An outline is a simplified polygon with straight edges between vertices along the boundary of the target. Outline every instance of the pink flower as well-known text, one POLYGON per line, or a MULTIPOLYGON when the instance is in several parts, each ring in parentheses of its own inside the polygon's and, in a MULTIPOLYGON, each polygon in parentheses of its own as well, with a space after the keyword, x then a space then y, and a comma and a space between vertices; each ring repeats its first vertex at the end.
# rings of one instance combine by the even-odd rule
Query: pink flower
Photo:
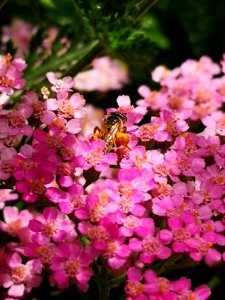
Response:
POLYGON ((189 298, 190 299, 192 298, 198 300, 204 300, 209 298, 211 294, 211 291, 208 286, 204 285, 200 285, 202 286, 198 286, 194 291, 189 290, 185 290, 181 291, 178 295, 178 299, 180 300, 184 300, 189 298))
POLYGON ((0 92, 6 93, 8 95, 12 95, 13 93, 13 89, 22 89, 25 85, 26 81, 22 78, 23 73, 21 72, 26 68, 26 64, 24 60, 20 58, 17 58, 12 60, 12 57, 8 54, 4 56, 0 56, 0 92))
POLYGON ((10 147, 12 148, 6 147, 4 147, 1 151, 0 155, 1 159, 0 164, 0 178, 1 180, 5 180, 9 178, 13 173, 14 166, 13 165, 13 159, 16 155, 17 153, 15 149, 16 148, 10 147))
POLYGON ((25 53, 25 55, 27 55, 29 51, 30 43, 32 36, 36 33, 37 29, 37 27, 35 27, 31 24, 21 19, 16 18, 15 17, 10 25, 11 26, 4 26, 2 32, 3 30, 2 41, 3 43, 7 43, 10 39, 12 41, 13 45, 13 47, 17 49, 17 57, 23 57, 25 53))
POLYGON ((79 73, 75 78, 75 88, 79 90, 88 91, 88 92, 96 90, 103 92, 116 89, 121 89, 128 81, 128 76, 126 66, 120 62, 116 60, 114 60, 109 57, 105 56, 106 57, 102 57, 94 59, 92 63, 93 69, 79 73), (99 80, 95 80, 96 77, 99 80))
POLYGON ((42 244, 35 241, 32 241, 28 243, 23 247, 24 253, 24 255, 29 258, 35 258, 35 260, 43 266, 49 268, 49 267, 51 264, 56 252, 56 245, 52 243, 42 244))
POLYGON ((64 199, 62 198, 58 201, 61 211, 66 214, 69 214, 74 211, 76 215, 76 210, 86 205, 86 195, 84 195, 84 190, 82 186, 77 184, 74 184, 68 187, 68 193, 66 193, 66 197, 64 199))
POLYGON ((110 166, 108 165, 113 165, 117 164, 117 156, 115 153, 111 153, 105 154, 104 151, 105 147, 105 143, 103 140, 97 139, 99 140, 94 140, 90 142, 85 141, 80 143, 79 146, 79 153, 84 157, 85 161, 83 166, 82 166, 84 170, 91 169, 89 168, 94 167, 95 170, 100 172, 108 168, 110 166))
POLYGON ((165 93, 158 91, 160 92, 153 90, 155 91, 151 91, 149 87, 145 86, 140 86, 138 90, 138 93, 145 99, 141 99, 137 101, 137 105, 147 107, 152 109, 153 110, 158 110, 161 108, 165 108, 168 102, 167 96, 165 93))
POLYGON ((30 91, 26 93, 23 98, 24 102, 27 106, 30 106, 30 108, 32 111, 32 116, 33 114, 35 118, 40 118, 41 121, 44 122, 42 121, 46 118, 46 114, 48 114, 47 110, 46 103, 42 101, 39 101, 37 94, 33 91, 30 91))
POLYGON ((0 192, 0 210, 4 208, 5 204, 5 202, 10 201, 14 201, 18 199, 18 194, 14 193, 13 190, 9 189, 1 189, 0 192))
POLYGON ((202 121, 203 123, 206 127, 204 131, 203 130, 203 135, 206 137, 212 136, 216 135, 223 136, 225 135, 225 128, 224 113, 220 111, 214 113, 209 116, 206 116, 202 121))
POLYGON ((142 277, 142 274, 140 269, 136 267, 130 267, 127 272, 128 280, 125 287, 125 291, 129 298, 126 299, 132 300, 130 299, 141 300, 148 300, 147 295, 144 295, 145 286, 144 285, 141 281, 142 277))
POLYGON ((56 256, 52 260, 51 268, 53 272, 52 277, 53 283, 54 281, 61 290, 68 287, 71 279, 76 284, 83 292, 87 291, 88 287, 88 282, 92 276, 92 272, 89 266, 93 259, 93 254, 89 253, 88 251, 84 249, 78 241, 74 241, 73 243, 64 243, 60 244, 57 248, 56 256))
POLYGON ((68 92, 67 90, 63 90, 57 93, 57 100, 55 99, 49 99, 46 101, 47 109, 50 110, 57 110, 59 116, 61 116, 65 118, 83 118, 85 115, 85 109, 84 104, 85 106, 85 100, 81 94, 77 93, 72 94, 72 96, 68 97, 68 92))
POLYGON ((22 260, 18 253, 13 253, 8 255, 6 262, 6 269, 1 270, 0 276, 0 280, 4 288, 8 289, 8 295, 12 297, 21 297, 26 294, 30 292, 32 288, 39 286, 41 282, 41 278, 40 274, 41 270, 40 264, 34 260, 29 260, 26 264, 22 264, 22 260))
POLYGON ((123 96, 119 96, 117 99, 118 107, 118 111, 122 113, 126 114, 127 120, 127 126, 130 126, 141 121, 144 116, 147 112, 147 110, 145 107, 141 106, 137 106, 135 107, 131 105, 131 101, 129 97, 124 95, 123 96))
POLYGON ((92 242, 93 247, 96 251, 100 252, 107 261, 109 266, 114 269, 118 269, 126 263, 131 251, 130 247, 125 243, 125 237, 121 233, 118 226, 109 218, 105 217, 100 221, 98 227, 85 222, 80 223, 78 227, 79 231, 84 234, 88 236, 92 242))
POLYGON ((74 229, 74 225, 67 216, 63 214, 54 207, 44 208, 43 215, 39 215, 36 219, 30 220, 29 225, 30 230, 37 234, 34 234, 35 240, 42 244, 48 243, 51 239, 56 242, 60 242, 64 240, 72 240, 76 237, 76 233, 74 229))
POLYGON ((72 87, 73 89, 74 83, 74 79, 73 81, 72 77, 65 77, 59 80, 56 74, 52 72, 48 72, 46 75, 47 78, 52 85, 51 90, 57 93, 61 91, 70 91, 72 87))
POLYGON ((160 118, 156 117, 152 117, 151 120, 151 122, 140 126, 136 132, 134 134, 138 137, 143 141, 149 141, 154 140, 158 142, 170 141, 172 139, 167 131, 167 126, 160 118))
POLYGON ((27 210, 23 210, 19 211, 18 210, 15 206, 13 207, 8 206, 10 207, 5 207, 3 211, 4 222, 0 221, 0 226, 1 230, 6 232, 10 235, 15 236, 17 236, 20 230, 27 227, 29 222, 32 218, 32 214, 27 210))
POLYGON ((26 178, 23 179, 25 180, 17 181, 16 185, 16 189, 18 192, 23 194, 22 197, 23 200, 30 203, 36 202, 39 199, 40 195, 44 194, 47 188, 46 185, 52 182, 54 178, 52 173, 48 171, 47 170, 44 174, 40 167, 37 171, 36 169, 34 173, 30 170, 27 174, 26 178))
POLYGON ((162 236, 164 236, 163 232, 159 232, 156 237, 154 235, 155 227, 152 219, 147 219, 142 218, 142 224, 139 225, 139 228, 135 228, 135 232, 141 239, 134 238, 130 239, 129 247, 134 251, 136 252, 140 252, 140 256, 139 258, 141 262, 146 263, 152 263, 156 258, 163 260, 168 259, 172 252, 170 248, 166 246, 165 245, 170 243, 172 238, 171 234, 167 234, 167 239, 163 239, 162 236))

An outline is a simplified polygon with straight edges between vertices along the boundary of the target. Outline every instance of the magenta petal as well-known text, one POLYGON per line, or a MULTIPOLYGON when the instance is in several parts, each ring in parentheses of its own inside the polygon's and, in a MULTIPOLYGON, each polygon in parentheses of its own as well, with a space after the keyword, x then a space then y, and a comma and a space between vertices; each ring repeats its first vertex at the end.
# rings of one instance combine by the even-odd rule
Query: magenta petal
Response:
POLYGON ((157 275, 154 271, 150 270, 147 270, 144 275, 145 280, 148 282, 153 282, 157 280, 157 275))
POLYGON ((121 230, 120 231, 123 236, 128 237, 133 235, 133 230, 125 227, 121 227, 121 230))
POLYGON ((127 245, 123 245, 119 248, 119 252, 118 250, 117 253, 120 257, 124 257, 124 258, 128 257, 131 251, 131 250, 127 245))
POLYGON ((142 242, 139 240, 135 238, 131 238, 133 239, 130 239, 129 244, 129 246, 132 251, 139 252, 142 250, 142 242))
POLYGON ((114 269, 117 269, 124 265, 124 264, 126 260, 124 259, 113 257, 114 258, 110 258, 108 261, 109 266, 114 269))
POLYGON ((57 272, 56 274, 55 272, 53 276, 59 287, 60 288, 67 288, 69 283, 69 279, 67 275, 63 272, 57 272))
POLYGON ((225 246, 225 236, 223 236, 219 234, 217 234, 216 237, 216 244, 220 245, 221 246, 225 246))
POLYGON ((25 193, 24 195, 23 193, 22 199, 25 201, 29 203, 33 203, 37 201, 39 197, 37 194, 35 194, 25 193))
POLYGON ((139 237, 146 237, 144 236, 148 235, 149 231, 149 228, 142 226, 139 227, 134 230, 135 234, 139 237))
POLYGON ((60 176, 59 180, 59 184, 63 187, 70 187, 74 182, 72 177, 70 176, 60 176))
POLYGON ((139 268, 135 267, 131 267, 128 269, 127 276, 128 274, 128 279, 134 281, 140 281, 142 277, 142 274, 139 268))
POLYGON ((47 98, 46 105, 47 109, 50 110, 57 110, 59 106, 58 102, 57 100, 53 98, 49 98, 48 100, 47 98))
POLYGON ((66 198, 66 193, 62 191, 57 188, 53 187, 49 188, 48 188, 45 194, 46 197, 50 200, 55 203, 58 203, 58 201, 66 198))
POLYGON ((84 220, 88 218, 89 214, 87 210, 82 208, 78 209, 77 209, 74 214, 75 216, 76 217, 80 220, 84 220))
POLYGON ((59 230, 56 236, 53 237, 53 240, 57 242, 62 242, 65 238, 67 235, 67 233, 63 230, 59 230))
POLYGON ((182 227, 182 222, 180 218, 178 217, 170 217, 168 220, 168 224, 171 229, 178 229, 182 227))
POLYGON ((70 214, 73 210, 73 208, 70 204, 70 203, 63 201, 65 202, 61 201, 63 202, 59 202, 59 206, 61 211, 65 214, 70 214))
POLYGON ((2 285, 4 288, 8 288, 13 285, 14 282, 12 280, 10 275, 6 273, 6 274, 2 272, 0 272, 0 279, 2 283, 2 285))
POLYGON ((142 205, 136 204, 135 204, 131 212, 134 216, 138 216, 139 217, 143 216, 143 214, 144 214, 146 210, 142 205))
POLYGON ((155 256, 153 255, 151 255, 147 253, 141 253, 140 258, 141 261, 145 263, 151 263, 155 260, 155 256))
POLYGON ((86 284, 89 280, 92 275, 92 271, 88 269, 86 270, 82 270, 82 271, 78 273, 76 277, 79 282, 79 283, 84 284, 86 284))
POLYGON ((42 223, 40 221, 36 220, 30 220, 29 223, 29 227, 32 231, 36 232, 40 232, 42 227, 42 223))
POLYGON ((198 262, 202 260, 203 257, 202 254, 199 253, 195 251, 196 252, 190 252, 189 254, 192 259, 198 262))
POLYGON ((159 232, 159 237, 162 242, 167 244, 171 242, 173 237, 173 235, 171 231, 164 229, 159 232))
POLYGON ((46 220, 55 220, 57 218, 58 214, 58 210, 56 208, 50 207, 48 207, 44 209, 43 215, 44 215, 46 220))
POLYGON ((16 183, 16 188, 18 192, 23 193, 28 193, 29 191, 29 186, 27 182, 25 181, 21 181, 16 183))
POLYGON ((173 251, 178 253, 182 253, 187 251, 187 246, 182 242, 174 242, 172 246, 173 251))
POLYGON ((220 252, 218 250, 211 248, 207 251, 209 252, 205 255, 205 261, 208 266, 212 266, 216 263, 217 263, 221 260, 222 256, 220 252))
POLYGON ((108 163, 106 164, 113 165, 117 164, 117 155, 113 153, 112 153, 105 155, 105 156, 104 160, 108 163))
POLYGON ((182 290, 187 290, 191 288, 191 280, 184 277, 181 277, 181 278, 177 280, 170 283, 173 291, 176 292, 182 292, 182 290))
POLYGON ((203 300, 208 299, 208 298, 211 294, 211 291, 209 287, 205 285, 200 285, 202 286, 197 287, 194 291, 196 295, 197 295, 199 300, 203 300))
POLYGON ((172 252, 170 248, 166 247, 162 248, 157 254, 157 257, 164 260, 165 259, 169 258, 172 252))

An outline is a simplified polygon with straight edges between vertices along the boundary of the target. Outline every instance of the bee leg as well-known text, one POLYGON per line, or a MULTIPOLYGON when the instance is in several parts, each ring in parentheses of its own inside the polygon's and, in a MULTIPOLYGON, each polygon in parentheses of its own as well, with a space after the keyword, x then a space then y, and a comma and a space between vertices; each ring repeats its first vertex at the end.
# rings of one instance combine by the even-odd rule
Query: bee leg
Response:
POLYGON ((95 132, 100 132, 100 129, 97 125, 95 128, 94 126, 93 134, 97 133, 95 132))
POLYGON ((127 131, 127 127, 125 126, 124 125, 121 131, 122 133, 126 133, 127 131))
POLYGON ((93 134, 90 139, 92 142, 92 140, 96 140, 96 139, 100 138, 100 134, 101 130, 98 126, 96 126, 93 131, 93 134))

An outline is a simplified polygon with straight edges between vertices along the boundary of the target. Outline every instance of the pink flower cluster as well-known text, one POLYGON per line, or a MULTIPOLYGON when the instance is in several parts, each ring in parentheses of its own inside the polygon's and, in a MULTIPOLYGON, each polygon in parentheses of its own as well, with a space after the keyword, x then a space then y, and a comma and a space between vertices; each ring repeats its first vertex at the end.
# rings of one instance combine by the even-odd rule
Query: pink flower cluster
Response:
POLYGON ((30 44, 32 37, 36 34, 37 30, 37 27, 32 25, 32 24, 23 20, 18 18, 14 18, 11 24, 7 26, 2 27, 2 30, 1 41, 3 45, 7 44, 10 40, 12 42, 13 46, 16 50, 16 56, 19 57, 23 57, 29 53, 30 44))
POLYGON ((21 89, 25 86, 26 82, 22 77, 23 73, 23 71, 26 67, 26 63, 23 59, 19 58, 12 59, 11 55, 9 54, 5 54, 7 55, 0 55, 0 107, 8 101, 10 95, 14 94, 14 89, 21 89))
POLYGON ((75 89, 76 88, 81 91, 88 91, 86 92, 96 91, 105 92, 109 90, 117 90, 122 88, 124 84, 128 83, 129 79, 128 78, 128 73, 125 65, 121 62, 106 56, 98 58, 94 59, 92 63, 93 68, 89 70, 81 72, 74 78, 76 83, 75 89))
POLYGON ((84 133, 82 126, 89 119, 88 108, 82 95, 74 91, 74 81, 71 77, 59 78, 52 72, 47 73, 47 78, 51 85, 49 89, 43 87, 41 96, 30 90, 23 97, 23 101, 13 109, 5 109, 0 112, 0 177, 3 188, 0 192, 4 219, 0 222, 0 229, 7 237, 5 245, 1 247, 0 284, 13 299, 22 297, 39 285, 47 270, 50 285, 63 289, 75 284, 82 292, 87 291, 90 279, 102 276, 116 282, 116 274, 124 277, 126 300, 167 300, 208 299, 211 293, 210 289, 204 284, 192 290, 190 280, 184 277, 171 280, 161 276, 166 268, 173 270, 177 257, 181 266, 187 264, 187 257, 194 266, 202 261, 209 267, 221 264, 225 259, 225 201, 225 179, 224 114, 220 111, 225 100, 223 90, 225 79, 220 66, 203 56, 199 61, 189 60, 176 69, 171 71, 159 66, 153 73, 153 78, 161 84, 161 89, 156 92, 145 86, 140 87, 139 92, 145 98, 132 105, 129 96, 121 96, 117 98, 118 109, 112 108, 107 112, 117 111, 127 116, 127 133, 130 137, 129 147, 119 146, 109 153, 104 152, 106 141, 99 139, 93 140, 84 133), (22 203, 25 207, 19 210, 16 206, 22 203), (143 124, 144 116, 147 123, 143 124))

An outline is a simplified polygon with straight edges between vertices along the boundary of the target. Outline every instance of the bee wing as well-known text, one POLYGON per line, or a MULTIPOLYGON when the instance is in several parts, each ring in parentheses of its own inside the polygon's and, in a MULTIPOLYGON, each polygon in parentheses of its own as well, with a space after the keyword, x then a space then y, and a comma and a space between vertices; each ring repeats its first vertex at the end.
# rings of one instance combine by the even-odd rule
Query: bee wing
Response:
POLYGON ((120 126, 119 124, 114 124, 114 126, 113 124, 109 130, 106 130, 105 135, 104 133, 103 140, 105 141, 106 145, 106 152, 110 152, 111 149, 115 147, 116 143, 116 135, 119 130, 120 126))

